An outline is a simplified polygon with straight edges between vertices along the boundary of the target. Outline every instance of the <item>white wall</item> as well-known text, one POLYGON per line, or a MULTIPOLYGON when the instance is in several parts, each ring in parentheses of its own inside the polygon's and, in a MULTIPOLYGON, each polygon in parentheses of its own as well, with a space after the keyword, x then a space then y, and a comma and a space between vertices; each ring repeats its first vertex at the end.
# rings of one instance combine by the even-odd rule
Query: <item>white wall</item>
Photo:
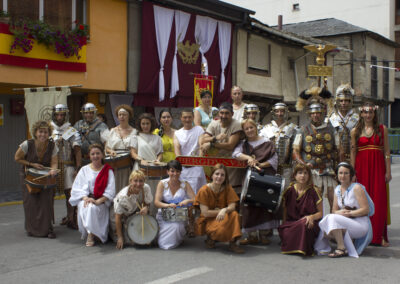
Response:
POLYGON ((394 40, 393 28, 391 24, 393 20, 394 8, 394 0, 337 0, 333 1, 327 0, 223 0, 226 2, 256 11, 255 18, 269 25, 277 25, 278 21, 278 15, 283 15, 283 24, 302 22, 327 18, 334 18, 345 21, 354 25, 362 27, 380 34, 390 39, 394 40), (299 3, 300 11, 292 11, 292 4, 299 3))

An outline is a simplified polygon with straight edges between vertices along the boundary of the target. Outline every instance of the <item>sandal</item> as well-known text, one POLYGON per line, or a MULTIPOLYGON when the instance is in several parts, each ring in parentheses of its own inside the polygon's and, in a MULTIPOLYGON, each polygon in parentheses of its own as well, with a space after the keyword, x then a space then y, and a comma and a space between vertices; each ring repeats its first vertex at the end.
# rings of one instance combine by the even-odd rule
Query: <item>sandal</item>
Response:
POLYGON ((243 254, 245 252, 243 248, 242 248, 234 242, 230 242, 229 246, 229 250, 237 254, 243 254))
POLYGON ((207 238, 205 241, 206 247, 210 249, 216 248, 215 247, 215 241, 210 238, 207 238))
POLYGON ((268 237, 268 235, 261 234, 260 237, 261 241, 260 239, 262 245, 268 245, 272 242, 271 241, 268 237))
POLYGON ((335 251, 329 254, 328 253, 328 257, 333 258, 338 258, 348 256, 348 253, 346 249, 335 249, 337 250, 333 250, 335 251))
POLYGON ((259 242, 259 240, 257 236, 248 235, 250 236, 239 241, 240 245, 249 245, 258 244, 259 242))
POLYGON ((390 243, 383 239, 382 238, 381 246, 384 247, 389 247, 390 245, 390 243))
POLYGON ((93 247, 95 244, 94 236, 91 234, 89 234, 87 238, 86 245, 86 247, 93 247))

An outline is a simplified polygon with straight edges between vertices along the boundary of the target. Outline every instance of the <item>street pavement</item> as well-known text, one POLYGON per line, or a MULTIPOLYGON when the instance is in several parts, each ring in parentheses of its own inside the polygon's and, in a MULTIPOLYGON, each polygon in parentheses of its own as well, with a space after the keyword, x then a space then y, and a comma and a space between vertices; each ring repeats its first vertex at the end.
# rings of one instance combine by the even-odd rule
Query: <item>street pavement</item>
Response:
POLYGON ((184 283, 189 281, 193 283, 286 283, 301 281, 308 283, 324 282, 329 283, 399 283, 400 235, 400 192, 400 164, 392 164, 393 180, 390 184, 391 192, 391 209, 392 223, 389 227, 389 239, 392 247, 386 248, 369 246, 360 258, 345 258, 331 259, 325 256, 306 257, 281 254, 276 233, 272 239, 272 244, 268 246, 247 246, 245 255, 235 255, 228 251, 226 244, 218 243, 216 249, 209 250, 204 247, 204 238, 185 239, 184 244, 178 248, 167 251, 156 248, 129 247, 121 251, 116 250, 114 244, 108 243, 86 248, 77 231, 58 225, 65 212, 65 200, 55 200, 56 226, 55 224, 56 239, 38 238, 27 237, 24 231, 23 205, 0 206, 0 283, 184 283))

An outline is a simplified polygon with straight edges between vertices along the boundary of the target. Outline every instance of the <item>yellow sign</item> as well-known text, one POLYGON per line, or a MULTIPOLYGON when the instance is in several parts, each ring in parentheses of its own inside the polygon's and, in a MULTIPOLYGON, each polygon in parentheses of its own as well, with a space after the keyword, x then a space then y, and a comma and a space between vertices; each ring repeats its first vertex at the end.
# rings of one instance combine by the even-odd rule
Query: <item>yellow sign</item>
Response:
POLYGON ((308 76, 332 76, 332 67, 330 66, 322 66, 312 65, 308 65, 308 76))

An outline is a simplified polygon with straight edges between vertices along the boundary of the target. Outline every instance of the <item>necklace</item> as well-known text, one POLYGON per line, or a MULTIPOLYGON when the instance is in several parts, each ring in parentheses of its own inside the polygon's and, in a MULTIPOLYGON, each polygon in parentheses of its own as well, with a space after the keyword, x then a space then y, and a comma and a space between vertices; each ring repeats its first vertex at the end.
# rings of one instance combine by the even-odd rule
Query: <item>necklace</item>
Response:
POLYGON ((363 132, 362 134, 364 134, 362 135, 368 138, 372 137, 374 133, 374 129, 371 127, 364 127, 363 132))

